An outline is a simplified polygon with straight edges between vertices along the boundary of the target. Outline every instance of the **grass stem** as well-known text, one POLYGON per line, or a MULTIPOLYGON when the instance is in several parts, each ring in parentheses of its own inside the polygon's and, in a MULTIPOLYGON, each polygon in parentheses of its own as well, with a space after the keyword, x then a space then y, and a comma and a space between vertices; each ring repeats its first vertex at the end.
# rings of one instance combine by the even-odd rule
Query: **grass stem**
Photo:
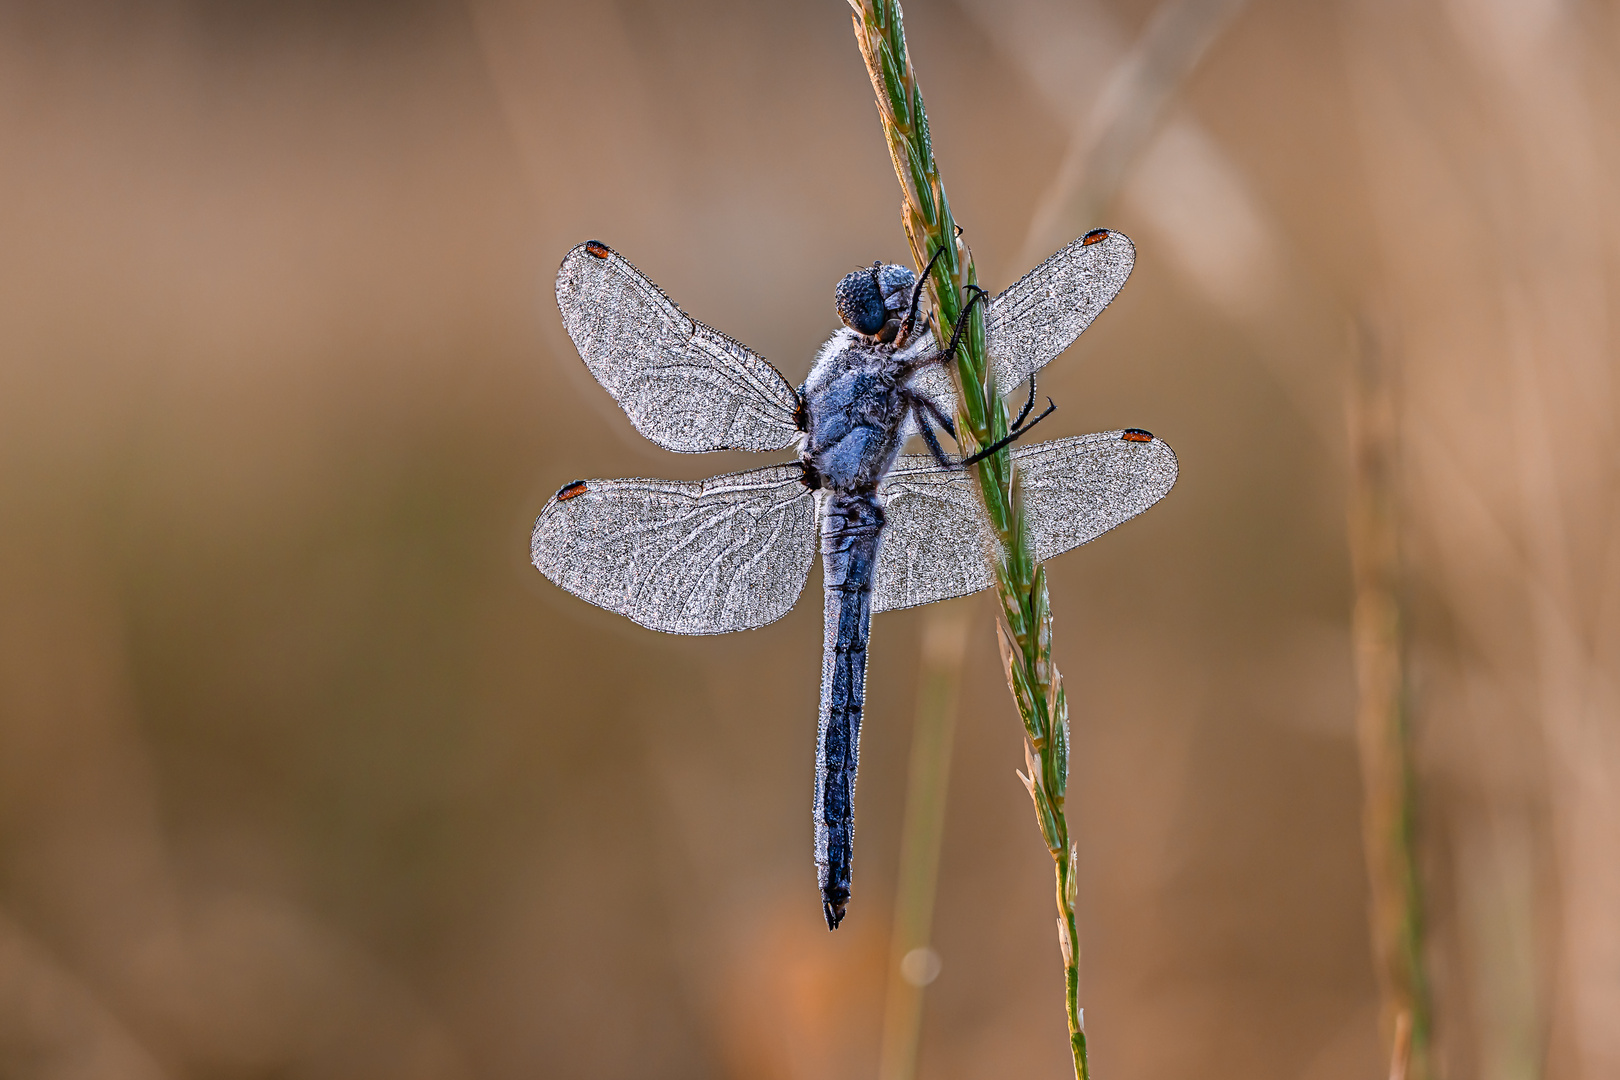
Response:
MULTIPOLYGON (((1052 620, 1044 571, 1030 550, 1018 480, 1010 454, 1002 448, 973 467, 988 517, 1001 542, 993 566, 1000 603, 998 634, 1008 680, 1025 729, 1027 774, 1020 774, 1033 800, 1040 832, 1054 861, 1059 940, 1064 964, 1065 1002, 1076 1078, 1088 1080, 1087 1049, 1078 1000, 1079 948, 1074 906, 1077 890, 1077 851, 1070 841, 1064 809, 1068 772, 1069 737, 1066 699, 1061 677, 1052 660, 1052 620)), ((871 79, 891 158, 903 192, 902 219, 917 266, 925 266, 941 250, 929 280, 936 328, 954 327, 969 287, 978 283, 971 251, 959 235, 931 145, 926 111, 905 41, 902 12, 898 0, 852 0, 855 34, 871 79)), ((1008 416, 986 356, 983 305, 974 305, 952 372, 958 395, 957 432, 965 455, 996 442, 1008 432, 1008 416)))
POLYGON ((1383 999, 1383 1027, 1405 1080, 1430 1080, 1431 1015, 1424 952, 1423 902, 1415 849, 1416 813, 1405 668, 1403 614, 1400 591, 1397 410, 1391 361, 1375 330, 1364 324, 1348 397, 1351 462, 1351 490, 1348 533, 1354 585, 1352 631, 1358 688, 1357 725, 1364 788, 1363 831, 1371 894, 1371 934, 1383 999))

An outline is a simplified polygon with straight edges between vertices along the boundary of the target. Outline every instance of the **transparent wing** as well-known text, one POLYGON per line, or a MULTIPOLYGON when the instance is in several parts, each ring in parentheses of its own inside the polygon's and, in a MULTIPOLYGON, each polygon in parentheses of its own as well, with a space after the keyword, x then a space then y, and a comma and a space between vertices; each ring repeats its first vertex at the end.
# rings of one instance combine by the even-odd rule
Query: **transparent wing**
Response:
MULTIPOLYGON (((986 347, 993 366, 997 389, 1006 394, 1065 350, 1121 290, 1134 265, 1135 247, 1123 233, 1098 229, 1069 243, 991 301, 986 314, 986 347)), ((933 367, 919 374, 913 383, 950 414, 954 413, 954 390, 947 372, 933 367)))
MULTIPOLYGON (((1147 509, 1169 492, 1177 477, 1177 460, 1168 445, 1144 432, 1131 429, 1047 441, 1012 451, 1021 476, 1032 549, 1037 560, 1046 560, 1089 541, 1147 509)), ((900 609, 970 593, 993 585, 989 562, 997 544, 968 472, 942 469, 930 456, 902 456, 881 487, 887 520, 872 597, 874 611, 900 609)))
POLYGON ((994 299, 989 308, 986 324, 986 348, 994 364, 998 388, 1008 391, 1063 352, 1120 291, 1134 266, 1135 248, 1125 234, 1098 229, 1069 243, 994 299))
POLYGON ((561 489, 545 507, 536 523, 531 544, 532 561, 551 581, 582 599, 656 630, 682 634, 712 634, 764 626, 783 616, 793 606, 805 582, 816 547, 815 501, 802 481, 802 468, 792 463, 690 482, 634 479, 578 481, 561 489))
POLYGON ((616 399, 639 432, 665 448, 679 452, 701 452, 724 449, 773 450, 790 446, 799 433, 795 418, 799 398, 793 388, 767 360, 737 342, 686 315, 657 286, 605 245, 592 241, 571 249, 560 266, 555 290, 564 325, 593 376, 616 399))
POLYGON ((945 470, 928 455, 902 455, 879 487, 886 519, 872 594, 873 612, 911 607, 978 591, 994 584, 989 562, 996 541, 969 473, 963 470, 945 470))

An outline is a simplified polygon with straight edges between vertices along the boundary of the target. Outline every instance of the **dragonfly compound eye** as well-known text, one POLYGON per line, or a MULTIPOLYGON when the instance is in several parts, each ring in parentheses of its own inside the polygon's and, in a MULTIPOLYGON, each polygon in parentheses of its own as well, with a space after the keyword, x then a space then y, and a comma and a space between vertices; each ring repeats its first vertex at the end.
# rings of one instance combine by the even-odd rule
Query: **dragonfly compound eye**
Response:
POLYGON ((890 264, 882 267, 878 274, 880 289, 887 312, 891 315, 904 315, 909 307, 911 299, 911 292, 916 282, 916 277, 909 267, 897 264, 890 264))
POLYGON ((835 302, 841 321, 858 333, 870 337, 882 330, 888 316, 879 287, 870 267, 852 272, 844 277, 835 290, 835 302))

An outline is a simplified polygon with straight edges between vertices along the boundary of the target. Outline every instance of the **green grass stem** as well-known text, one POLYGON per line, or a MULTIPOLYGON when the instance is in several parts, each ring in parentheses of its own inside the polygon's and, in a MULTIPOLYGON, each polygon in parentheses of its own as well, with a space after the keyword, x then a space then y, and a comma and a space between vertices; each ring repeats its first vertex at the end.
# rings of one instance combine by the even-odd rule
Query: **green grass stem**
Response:
MULTIPOLYGON (((1054 861, 1059 940, 1064 966, 1065 1002, 1076 1078, 1088 1079, 1086 1040, 1078 1001, 1079 953, 1075 912, 1077 851, 1070 841, 1064 809, 1068 771, 1069 734, 1063 681, 1053 662, 1051 614, 1044 571, 1030 551, 1019 484, 1010 454, 1004 449, 976 464, 974 472, 989 520, 1001 542, 993 566, 1000 603, 998 634, 1008 679, 1025 730, 1027 775, 1021 774, 1034 804, 1040 832, 1054 861)), ((903 193, 902 220, 918 267, 943 250, 928 280, 936 327, 944 336, 959 318, 968 287, 978 284, 972 253, 959 234, 929 138, 927 114, 905 41, 902 12, 897 0, 852 0, 855 34, 872 82, 887 143, 903 193)), ((965 455, 1002 438, 1008 430, 1008 415, 987 359, 982 305, 974 305, 952 372, 958 395, 957 431, 965 455)))

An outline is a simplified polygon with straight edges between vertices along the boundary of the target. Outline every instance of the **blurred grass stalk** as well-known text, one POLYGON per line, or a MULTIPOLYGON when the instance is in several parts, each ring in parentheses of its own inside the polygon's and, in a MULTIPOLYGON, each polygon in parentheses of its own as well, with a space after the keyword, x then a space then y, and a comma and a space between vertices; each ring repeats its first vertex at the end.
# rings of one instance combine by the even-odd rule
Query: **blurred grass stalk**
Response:
POLYGON ((1370 321, 1362 320, 1347 400, 1351 469, 1348 516, 1348 536, 1353 578, 1352 636, 1358 695, 1356 721, 1364 789, 1363 832, 1371 895, 1370 918, 1374 957, 1382 994, 1382 1031, 1391 1048, 1391 1080, 1429 1080, 1432 1019, 1425 966, 1422 898, 1415 851, 1415 791, 1411 759, 1401 584, 1398 413, 1393 365, 1386 344, 1370 321))
MULTIPOLYGON (((1087 1080, 1086 1044, 1078 1001, 1078 944, 1075 912, 1077 850, 1070 843, 1064 809, 1068 771, 1067 706, 1061 678, 1051 659, 1051 616, 1044 570, 1031 556, 1017 480, 1009 453, 1004 448, 978 464, 974 469, 989 521, 1001 542, 993 564, 1001 604, 998 633, 1009 682, 1025 728, 1027 775, 1020 773, 1033 800, 1041 833, 1055 863, 1059 938, 1065 969, 1065 1002, 1076 1077, 1087 1080)), ((966 286, 978 285, 971 252, 958 235, 932 150, 924 106, 906 47, 900 5, 894 0, 851 0, 856 37, 870 75, 891 156, 904 195, 902 217, 916 264, 925 267, 936 252, 943 252, 929 278, 937 329, 945 335, 958 320, 966 286)), ((957 431, 963 451, 969 454, 1004 437, 1008 429, 1006 408, 995 386, 985 350, 983 305, 974 305, 952 370, 958 393, 957 431)))
POLYGON ((932 606, 924 617, 917 710, 914 722, 886 998, 879 1080, 910 1080, 915 1074, 925 988, 937 973, 939 960, 929 946, 961 675, 972 608, 971 601, 956 601, 932 606))
POLYGON ((1072 138, 1051 183, 1039 198, 1019 258, 1019 267, 1034 266, 1057 246, 1092 226, 1114 199, 1130 171, 1162 128, 1163 118, 1204 55, 1248 0, 1165 0, 1157 6, 1138 39, 1115 61, 1104 85, 1072 138))
POLYGON ((1444 607, 1424 643, 1456 651, 1451 702, 1437 678, 1433 715, 1475 800, 1468 819, 1457 814, 1456 913, 1437 908, 1461 932, 1440 1003, 1446 1059, 1487 1080, 1518 1080, 1544 1074, 1607 1080, 1620 1070, 1620 684, 1620 429, 1616 425, 1615 253, 1620 247, 1613 164, 1620 159, 1620 38, 1594 30, 1585 5, 1410 4, 1396 0, 1358 0, 1345 6, 1347 51, 1381 247, 1410 351, 1405 360, 1411 522, 1420 579, 1444 607))

